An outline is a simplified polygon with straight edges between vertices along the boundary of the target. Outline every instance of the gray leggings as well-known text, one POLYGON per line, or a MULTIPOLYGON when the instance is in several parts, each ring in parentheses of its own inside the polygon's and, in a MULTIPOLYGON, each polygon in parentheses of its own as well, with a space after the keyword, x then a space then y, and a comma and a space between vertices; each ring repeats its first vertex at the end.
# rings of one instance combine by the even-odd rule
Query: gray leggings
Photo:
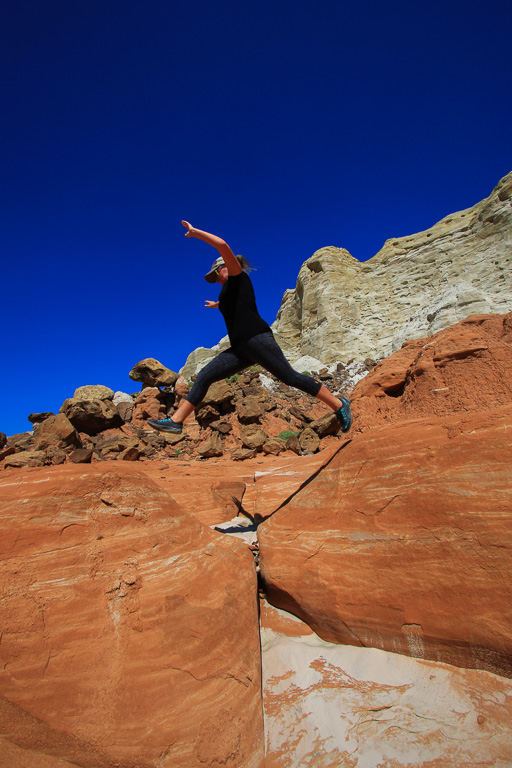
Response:
POLYGON ((211 384, 240 372, 252 364, 259 364, 284 383, 317 397, 322 384, 307 375, 299 373, 292 368, 274 338, 272 332, 266 332, 253 337, 247 341, 237 345, 236 349, 230 348, 222 352, 217 356, 200 371, 193 386, 186 400, 196 407, 204 398, 208 389, 211 384))

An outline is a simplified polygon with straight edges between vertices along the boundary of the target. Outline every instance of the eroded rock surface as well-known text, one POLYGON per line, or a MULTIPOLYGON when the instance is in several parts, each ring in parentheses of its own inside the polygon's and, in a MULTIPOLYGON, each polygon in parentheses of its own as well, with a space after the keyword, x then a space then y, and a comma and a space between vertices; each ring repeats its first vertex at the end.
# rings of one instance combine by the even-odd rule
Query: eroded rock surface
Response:
POLYGON ((0 574, 2 615, 0 653, 0 721, 7 754, 23 761, 23 768, 72 764, 86 768, 166 768, 228 765, 259 768, 264 764, 256 580, 252 555, 243 544, 211 532, 183 510, 166 492, 134 468, 116 462, 93 466, 56 467, 3 472, 0 482, 0 574))
POLYGON ((512 403, 484 413, 412 421, 372 430, 349 441, 311 481, 259 528, 261 568, 270 602, 303 618, 325 640, 386 650, 512 676, 512 572, 510 562, 512 547, 512 446, 512 403))
POLYGON ((486 672, 460 669, 444 664, 413 659, 379 650, 331 644, 322 640, 298 619, 269 606, 263 601, 261 613, 263 674, 267 751, 266 768, 317 768, 321 766, 348 766, 355 768, 430 766, 453 768, 478 765, 484 768, 504 768, 512 764, 512 681, 486 672))

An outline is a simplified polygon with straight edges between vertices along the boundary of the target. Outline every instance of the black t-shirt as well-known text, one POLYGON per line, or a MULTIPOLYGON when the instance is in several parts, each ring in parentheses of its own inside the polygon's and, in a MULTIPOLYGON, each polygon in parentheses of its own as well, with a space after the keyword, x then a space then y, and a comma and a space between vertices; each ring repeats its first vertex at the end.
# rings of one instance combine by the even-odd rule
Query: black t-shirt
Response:
POLYGON ((229 276, 219 295, 219 308, 224 318, 232 348, 254 336, 271 330, 269 325, 261 318, 257 309, 254 291, 251 280, 245 271, 238 275, 229 276))

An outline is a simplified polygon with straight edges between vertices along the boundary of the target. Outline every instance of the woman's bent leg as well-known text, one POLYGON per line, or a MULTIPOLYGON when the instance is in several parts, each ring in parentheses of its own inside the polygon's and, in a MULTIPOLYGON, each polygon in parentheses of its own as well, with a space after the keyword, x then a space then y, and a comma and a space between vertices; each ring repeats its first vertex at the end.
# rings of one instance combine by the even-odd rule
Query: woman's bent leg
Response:
MULTIPOLYGON (((200 371, 192 388, 184 402, 192 406, 193 410, 203 400, 210 385, 215 382, 236 374, 249 366, 251 361, 229 348, 218 355, 200 371)), ((175 415, 177 415, 181 407, 181 405, 175 415)))
POLYGON ((268 332, 255 336, 240 346, 241 353, 253 362, 261 365, 281 381, 286 384, 317 397, 322 389, 322 384, 311 377, 295 371, 287 360, 272 334, 268 332))

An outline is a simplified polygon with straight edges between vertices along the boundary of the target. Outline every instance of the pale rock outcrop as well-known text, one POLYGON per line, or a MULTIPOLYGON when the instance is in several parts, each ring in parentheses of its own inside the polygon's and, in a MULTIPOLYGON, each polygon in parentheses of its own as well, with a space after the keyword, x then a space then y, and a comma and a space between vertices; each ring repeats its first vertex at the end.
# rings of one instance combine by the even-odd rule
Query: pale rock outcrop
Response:
MULTIPOLYGON (((408 236, 388 239, 381 250, 368 262, 360 262, 345 249, 330 246, 319 249, 300 268, 295 289, 286 290, 272 329, 288 360, 300 370, 314 370, 314 364, 304 366, 303 357, 310 357, 326 366, 336 361, 361 363, 367 357, 380 360, 398 349, 404 341, 433 334, 473 314, 502 313, 512 310, 512 172, 501 180, 488 198, 465 210, 448 215, 428 230, 408 236)), ((226 337, 213 349, 200 348, 191 353, 182 371, 183 375, 192 376, 229 343, 226 337)))
POLYGON ((411 236, 389 239, 378 254, 362 264, 344 249, 328 247, 319 250, 302 265, 295 289, 286 292, 273 327, 276 336, 290 359, 311 355, 328 363, 368 357, 380 359, 398 349, 405 340, 430 335, 476 313, 503 313, 512 309, 512 172, 501 180, 490 196, 471 208, 447 216, 431 228, 411 236))
POLYGON ((229 339, 226 335, 214 347, 210 348, 200 347, 192 351, 187 358, 186 363, 180 371, 180 373, 184 378, 189 379, 196 374, 218 354, 230 346, 229 339))
POLYGON ((0 480, 0 603, 2 610, 0 657, 0 722, 7 755, 21 762, 0 762, 2 768, 18 764, 24 768, 58 767, 70 764, 86 768, 197 768, 202 765, 263 768, 263 733, 256 577, 252 555, 242 543, 214 533, 183 511, 169 495, 137 470, 118 463, 4 471, 0 480))

